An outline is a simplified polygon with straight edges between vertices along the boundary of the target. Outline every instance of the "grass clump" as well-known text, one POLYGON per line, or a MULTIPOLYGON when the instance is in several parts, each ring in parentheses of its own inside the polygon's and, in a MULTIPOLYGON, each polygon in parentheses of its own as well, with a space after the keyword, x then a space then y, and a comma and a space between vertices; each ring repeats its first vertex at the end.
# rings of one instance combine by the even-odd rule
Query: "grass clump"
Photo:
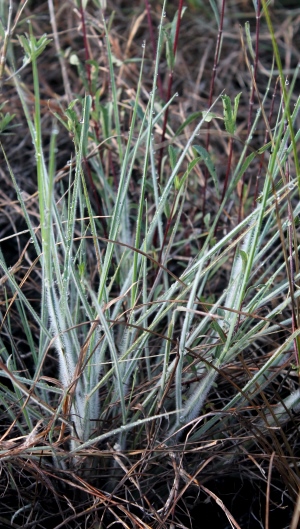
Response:
MULTIPOLYGON (((238 521, 209 485, 221 475, 250 477, 266 491, 264 527, 268 528, 273 489, 280 488, 285 502, 296 503, 299 491, 297 416, 300 407, 299 378, 299 291, 298 229, 299 205, 298 117, 300 101, 296 97, 298 68, 291 65, 286 75, 267 2, 255 2, 256 33, 246 24, 240 35, 245 79, 243 87, 226 86, 226 92, 219 89, 218 70, 222 79, 222 53, 231 50, 226 34, 234 16, 235 2, 213 2, 208 24, 216 38, 216 48, 199 69, 214 72, 201 88, 205 105, 194 92, 188 105, 181 94, 175 60, 180 50, 180 32, 196 31, 181 1, 174 15, 166 2, 135 13, 125 40, 121 34, 129 20, 117 4, 75 2, 71 13, 64 4, 59 12, 51 0, 37 7, 11 1, 2 14, 2 85, 1 122, 5 208, 0 255, 2 293, 0 383, 2 420, 0 450, 3 468, 2 487, 7 499, 1 520, 6 527, 107 527, 114 523, 126 527, 197 527, 190 512, 199 494, 215 500, 231 525, 240 528, 238 521), (267 83, 259 80, 260 34, 268 35, 267 83), (11 100, 19 111, 10 112, 11 100), (148 31, 150 44, 143 39, 148 31)), ((285 526, 297 527, 297 506, 285 526)), ((200 72, 195 86, 202 86, 200 72)))

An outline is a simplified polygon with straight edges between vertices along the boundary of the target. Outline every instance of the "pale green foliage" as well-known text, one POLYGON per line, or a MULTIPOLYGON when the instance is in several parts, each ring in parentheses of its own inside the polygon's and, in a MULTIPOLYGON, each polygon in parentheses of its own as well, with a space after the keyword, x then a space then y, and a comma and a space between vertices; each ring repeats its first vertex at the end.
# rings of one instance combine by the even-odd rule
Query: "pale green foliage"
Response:
MULTIPOLYGON (((93 112, 91 97, 73 100, 61 121, 74 138, 75 158, 70 170, 68 191, 62 196, 55 184, 55 152, 57 129, 53 127, 49 165, 44 158, 36 59, 49 41, 45 36, 36 41, 33 36, 19 38, 25 52, 24 61, 32 63, 36 101, 34 120, 30 115, 20 83, 15 79, 35 148, 39 197, 40 228, 30 217, 12 171, 11 175, 42 271, 41 313, 36 313, 1 256, 1 266, 18 300, 17 307, 31 346, 35 365, 34 375, 19 373, 16 360, 2 344, 2 355, 8 369, 1 374, 11 379, 14 389, 6 393, 8 401, 17 405, 23 395, 29 398, 20 417, 14 416, 21 435, 39 420, 53 421, 50 437, 54 435, 56 421, 67 421, 72 435, 71 449, 74 454, 96 442, 117 440, 122 451, 138 443, 148 425, 165 417, 167 423, 157 434, 157 443, 165 442, 171 444, 180 438, 180 430, 192 421, 198 421, 222 368, 269 333, 279 329, 275 316, 291 303, 289 279, 278 279, 285 266, 284 260, 275 266, 267 260, 271 246, 280 245, 277 214, 282 220, 282 233, 287 234, 286 193, 296 194, 296 188, 288 189, 280 174, 294 149, 294 142, 299 141, 299 130, 287 148, 288 132, 280 115, 269 148, 269 158, 262 193, 255 208, 216 242, 215 231, 222 209, 213 218, 207 217, 208 234, 199 251, 178 278, 167 271, 168 260, 180 236, 180 219, 185 206, 188 180, 196 164, 203 160, 212 178, 216 195, 220 196, 217 172, 210 154, 196 143, 196 136, 209 119, 214 119, 213 108, 196 115, 197 123, 182 151, 169 148, 170 169, 162 185, 158 185, 156 171, 157 157, 153 137, 156 124, 160 124, 169 102, 163 107, 156 98, 157 71, 165 36, 162 17, 158 38, 157 55, 152 91, 145 112, 139 104, 143 68, 137 90, 127 142, 122 141, 120 110, 114 76, 114 65, 107 35, 107 42, 112 98, 97 116, 108 132, 106 140, 115 135, 120 167, 117 190, 105 175, 100 156, 92 156, 90 164, 103 185, 110 240, 98 238, 99 221, 92 210, 83 169, 83 161, 91 152, 93 146, 90 119, 93 112), (226 262, 231 259, 234 250, 235 254, 225 290, 204 313, 200 301, 226 262), (40 377, 43 362, 51 347, 55 347, 59 362, 60 385, 50 388, 40 377), (129 190, 134 165, 139 157, 139 149, 144 149, 142 172, 139 184, 140 200, 132 214, 129 190), (153 235, 157 233, 158 247, 163 249, 154 284, 149 283, 149 274, 153 261, 153 235), (88 279, 89 264, 87 249, 92 240, 94 265, 98 271, 99 283, 95 289, 88 279), (168 244, 164 245, 165 212, 170 210, 169 199, 176 192, 168 244), (279 289, 284 300, 263 319, 252 317, 277 298, 279 289), (28 316, 39 326, 39 346, 36 352, 28 316), (112 428, 100 429, 104 419, 112 424, 112 428), (154 343, 154 333, 165 337, 154 343), (145 383, 148 389, 143 393, 140 389, 145 383), (66 408, 69 413, 67 419, 62 415, 66 408), (122 320, 126 305, 126 324, 122 320), (197 360, 191 365, 191 353, 197 360), (276 182, 277 194, 271 190, 276 182), (147 215, 152 206, 153 215, 147 215), (184 166, 183 176, 178 176, 184 166)), ((298 329, 281 344, 247 384, 219 411, 224 412, 234 405, 236 412, 268 384, 269 376, 300 333, 298 329)), ((258 112, 224 198, 223 205, 234 191, 244 172, 259 152, 249 154, 247 149, 259 118, 258 112)), ((238 113, 239 94, 232 105, 229 96, 223 96, 225 130, 234 135, 238 113)), ((191 438, 197 440, 210 429, 213 437, 217 416, 196 429, 191 438)), ((300 104, 299 99, 289 118, 291 126, 295 127, 300 104)), ((168 51, 172 49, 172 24, 167 39, 168 51)), ((275 410, 279 420, 285 415, 279 405, 275 410)), ((300 213, 297 204, 292 213, 294 220, 300 213)), ((288 318, 280 324, 289 328, 292 320, 288 318)), ((170 52, 167 58, 173 66, 174 58, 170 52)))

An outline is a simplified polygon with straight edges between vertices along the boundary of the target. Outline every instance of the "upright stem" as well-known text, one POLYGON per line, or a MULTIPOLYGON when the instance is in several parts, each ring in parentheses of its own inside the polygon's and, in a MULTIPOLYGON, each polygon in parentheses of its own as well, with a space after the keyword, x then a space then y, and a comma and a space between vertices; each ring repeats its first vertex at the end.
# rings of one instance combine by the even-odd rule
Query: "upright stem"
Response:
MULTIPOLYGON (((255 89, 257 77, 257 73, 259 50, 259 36, 260 26, 261 8, 261 4, 260 0, 257 0, 256 13, 256 28, 255 49, 254 64, 252 85, 251 90, 249 102, 249 106, 247 126, 247 139, 249 136, 252 124, 253 109, 254 103, 255 89)), ((243 207, 243 199, 245 183, 245 173, 241 179, 241 186, 239 208, 238 221, 239 223, 242 217, 243 207)), ((245 157, 247 157, 248 151, 245 153, 245 157)))
POLYGON ((229 140, 229 151, 228 158, 227 167, 224 184, 222 196, 220 203, 222 203, 225 196, 228 185, 229 176, 230 172, 232 158, 233 150, 233 137, 231 136, 229 140))
MULTIPOLYGON (((79 8, 81 20, 83 37, 84 48, 85 56, 85 65, 88 84, 89 94, 92 98, 92 108, 95 112, 95 102, 92 91, 93 92, 91 72, 91 66, 89 63, 90 57, 88 41, 86 28, 85 17, 84 9, 82 0, 79 0, 79 8)), ((106 238, 108 236, 107 227, 104 217, 104 210, 101 198, 97 190, 93 180, 92 174, 87 160, 85 156, 84 162, 91 191, 94 198, 94 204, 96 207, 97 213, 100 218, 103 217, 102 219, 103 231, 106 238)), ((99 126, 97 121, 93 120, 93 123, 97 140, 99 144, 101 143, 100 132, 99 126)))
POLYGON ((87 62, 90 60, 90 56, 89 52, 87 35, 86 28, 84 10, 82 0, 80 0, 79 5, 79 9, 81 18, 84 46, 85 60, 85 64, 90 96, 92 91, 91 74, 91 65, 87 62))
POLYGON ((8 12, 7 23, 7 27, 5 31, 3 44, 2 46, 2 50, 0 58, 0 93, 2 90, 3 78, 4 68, 6 60, 6 57, 7 49, 11 34, 12 14, 13 8, 13 4, 12 0, 9 1, 8 12))
MULTIPOLYGON (((275 99, 277 91, 277 87, 279 82, 279 78, 277 78, 273 94, 272 99, 268 120, 269 127, 266 127, 264 141, 264 145, 266 145, 268 140, 270 127, 271 127, 272 118, 274 109, 275 99)), ((256 206, 256 203, 258 195, 259 186, 259 182, 262 170, 264 164, 265 152, 263 152, 260 157, 260 162, 257 175, 253 200, 253 210, 256 206)))
MULTIPOLYGON (((149 1, 145 0, 145 4, 147 13, 147 17, 148 25, 153 52, 153 57, 155 61, 156 53, 156 45, 154 35, 153 26, 151 17, 149 1)), ((164 95, 161 77, 158 71, 157 82, 159 91, 161 99, 164 100, 164 95)))
MULTIPOLYGON (((219 61, 220 50, 221 44, 221 39, 223 31, 224 16, 225 10, 225 4, 226 0, 222 0, 220 19, 218 32, 215 52, 213 69, 212 74, 210 86, 209 99, 208 104, 208 108, 210 108, 212 104, 216 74, 219 61)), ((206 194, 208 175, 208 170, 205 166, 204 175, 203 200, 203 219, 205 215, 206 194)), ((210 149, 209 148, 210 138, 210 122, 207 122, 206 150, 210 149)))
MULTIPOLYGON (((179 0, 178 15, 175 34, 173 46, 173 53, 175 57, 177 49, 179 36, 182 9, 183 7, 183 0, 179 0)), ((169 107, 167 107, 164 117, 161 139, 162 144, 165 140, 165 136, 167 124, 168 119, 169 107)), ((169 101, 171 97, 171 93, 173 81, 173 69, 169 74, 168 86, 167 93, 166 101, 169 101)), ((160 182, 161 175, 161 171, 162 161, 164 149, 162 146, 159 153, 158 168, 158 177, 160 182)))

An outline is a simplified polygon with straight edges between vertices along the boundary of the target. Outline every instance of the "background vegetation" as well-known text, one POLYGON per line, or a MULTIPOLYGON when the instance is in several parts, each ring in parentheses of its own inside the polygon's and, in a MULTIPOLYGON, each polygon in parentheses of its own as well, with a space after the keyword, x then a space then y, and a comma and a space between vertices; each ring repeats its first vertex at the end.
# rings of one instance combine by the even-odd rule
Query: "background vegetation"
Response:
POLYGON ((236 0, 173 2, 46 1, 14 0, 1 3, 0 121, 1 153, 0 280, 1 284, 0 389, 1 526, 20 528, 104 528, 114 526, 138 528, 196 528, 206 516, 214 527, 270 528, 274 524, 297 529, 300 513, 299 476, 299 227, 299 35, 300 13, 297 3, 236 0))

